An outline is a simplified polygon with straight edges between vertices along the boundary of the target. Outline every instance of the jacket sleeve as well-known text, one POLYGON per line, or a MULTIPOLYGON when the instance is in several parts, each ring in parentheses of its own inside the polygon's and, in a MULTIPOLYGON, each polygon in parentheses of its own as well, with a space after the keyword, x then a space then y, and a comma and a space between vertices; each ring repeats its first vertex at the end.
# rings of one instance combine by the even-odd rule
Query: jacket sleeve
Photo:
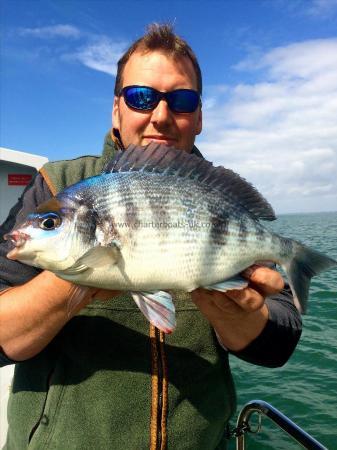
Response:
POLYGON ((266 299, 266 303, 269 309, 269 319, 262 333, 244 349, 238 352, 229 352, 232 354, 248 362, 258 365, 269 367, 279 367, 283 365, 287 362, 294 350, 300 338, 302 329, 302 323, 300 314, 294 304, 290 289, 287 285, 279 294, 270 297, 266 299))
MULTIPOLYGON (((24 264, 18 261, 9 260, 6 256, 12 247, 11 242, 3 240, 4 235, 12 230, 15 226, 20 224, 26 217, 30 213, 35 211, 36 206, 50 198, 52 195, 42 176, 38 173, 30 184, 26 188, 16 204, 12 207, 6 220, 0 227, 0 300, 1 298, 1 292, 15 286, 20 285, 30 280, 40 273, 42 270, 24 264)), ((15 362, 8 358, 0 351, 0 367, 15 362)))

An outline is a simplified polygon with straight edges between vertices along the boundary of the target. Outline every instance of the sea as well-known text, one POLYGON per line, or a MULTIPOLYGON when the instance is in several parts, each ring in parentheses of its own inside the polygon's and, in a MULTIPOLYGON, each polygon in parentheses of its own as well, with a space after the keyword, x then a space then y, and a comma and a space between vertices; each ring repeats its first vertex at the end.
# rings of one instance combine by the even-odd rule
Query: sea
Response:
MULTIPOLYGON (((288 362, 282 368, 266 368, 252 365, 232 356, 230 360, 237 391, 238 413, 247 402, 257 399, 266 401, 279 410, 330 450, 337 450, 337 268, 333 268, 312 279, 310 290, 309 304, 307 313, 303 318, 303 333, 295 351, 288 362)), ((277 233, 297 240, 337 260, 337 212, 295 214, 281 215, 269 226, 277 233)), ((287 450, 303 448, 267 418, 262 416, 261 432, 246 434, 246 450, 287 450)), ((254 413, 252 417, 252 429, 256 429, 258 422, 258 415, 254 413)), ((230 450, 235 449, 235 439, 229 445, 230 450)), ((234 427, 236 417, 232 423, 234 427)))

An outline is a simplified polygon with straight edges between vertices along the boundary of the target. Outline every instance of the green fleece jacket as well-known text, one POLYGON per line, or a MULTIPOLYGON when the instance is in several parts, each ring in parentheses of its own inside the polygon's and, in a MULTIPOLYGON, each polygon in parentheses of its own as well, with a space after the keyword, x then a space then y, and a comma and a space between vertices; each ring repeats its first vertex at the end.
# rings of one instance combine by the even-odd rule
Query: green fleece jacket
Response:
MULTIPOLYGON (((65 450, 144 449, 210 450, 226 448, 226 425, 235 408, 235 394, 227 354, 219 345, 212 329, 186 293, 173 292, 178 325, 172 335, 166 336, 148 323, 130 296, 125 294, 104 302, 95 301, 84 309, 66 325, 56 337, 40 354, 28 360, 17 364, 8 407, 9 427, 6 450, 41 449, 65 450)), ((84 157, 73 160, 47 163, 41 172, 53 194, 81 179, 100 173, 104 165, 113 155, 115 149, 111 139, 107 137, 102 157, 84 157)))

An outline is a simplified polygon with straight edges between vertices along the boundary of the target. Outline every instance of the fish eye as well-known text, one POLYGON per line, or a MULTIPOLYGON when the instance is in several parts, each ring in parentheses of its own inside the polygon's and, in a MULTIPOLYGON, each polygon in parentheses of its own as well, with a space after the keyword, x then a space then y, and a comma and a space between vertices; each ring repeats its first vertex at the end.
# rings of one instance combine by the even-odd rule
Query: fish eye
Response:
POLYGON ((61 220, 61 219, 57 214, 53 213, 47 213, 49 214, 44 214, 39 220, 39 225, 41 229, 46 230, 52 230, 60 226, 62 221, 61 220))

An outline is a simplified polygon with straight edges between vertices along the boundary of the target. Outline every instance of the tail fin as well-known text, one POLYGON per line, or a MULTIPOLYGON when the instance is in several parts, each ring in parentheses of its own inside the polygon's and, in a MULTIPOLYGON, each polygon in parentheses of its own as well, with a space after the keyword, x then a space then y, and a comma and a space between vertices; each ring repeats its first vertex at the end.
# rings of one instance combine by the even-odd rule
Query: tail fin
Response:
POLYGON ((337 265, 337 261, 330 258, 319 252, 309 248, 297 242, 293 242, 294 250, 294 254, 293 259, 289 262, 283 265, 283 267, 287 275, 290 286, 294 296, 294 302, 296 306, 301 313, 305 313, 307 308, 307 302, 308 298, 310 281, 312 277, 327 269, 337 265))

